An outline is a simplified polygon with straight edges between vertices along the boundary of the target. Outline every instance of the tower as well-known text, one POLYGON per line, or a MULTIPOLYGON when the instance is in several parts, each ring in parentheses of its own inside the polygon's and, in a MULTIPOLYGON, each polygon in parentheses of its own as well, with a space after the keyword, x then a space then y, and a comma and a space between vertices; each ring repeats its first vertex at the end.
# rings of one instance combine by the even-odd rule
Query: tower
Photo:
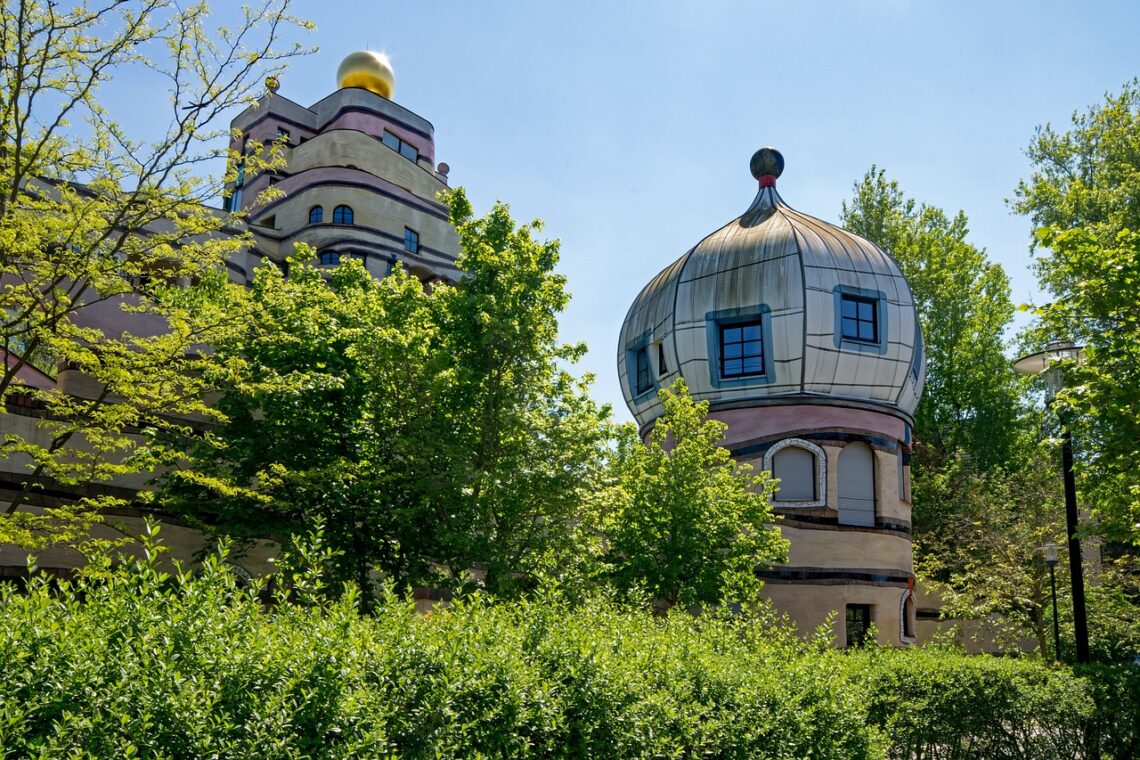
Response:
POLYGON ((281 264, 293 251, 294 243, 306 243, 316 250, 319 264, 332 267, 348 256, 361 259, 368 271, 381 278, 397 263, 425 282, 457 279, 458 237, 437 194, 447 189, 448 165, 435 163, 434 128, 430 122, 391 100, 395 90, 395 75, 385 55, 362 50, 346 57, 337 70, 337 90, 308 108, 277 94, 277 81, 267 82, 267 95, 233 119, 231 149, 240 154, 251 144, 279 141, 286 152, 283 170, 247 178, 239 166, 238 178, 229 187, 228 207, 247 210, 257 244, 244 261, 233 261, 233 266, 249 272, 264 256, 281 264), (271 185, 284 195, 263 205, 255 205, 258 194, 271 185))
POLYGON ((788 207, 775 189, 785 161, 778 151, 764 147, 752 157, 751 168, 760 190, 744 214, 713 232, 651 280, 634 301, 623 324, 618 345, 618 371, 626 401, 644 435, 663 411, 656 391, 683 376, 695 400, 709 402, 710 416, 728 424, 724 443, 737 459, 772 472, 781 481, 772 503, 790 547, 788 564, 765 572, 765 594, 806 633, 836 611, 839 642, 857 643, 872 622, 882 643, 905 644, 915 640, 909 458, 913 417, 924 383, 924 347, 911 291, 895 260, 870 241, 788 207))

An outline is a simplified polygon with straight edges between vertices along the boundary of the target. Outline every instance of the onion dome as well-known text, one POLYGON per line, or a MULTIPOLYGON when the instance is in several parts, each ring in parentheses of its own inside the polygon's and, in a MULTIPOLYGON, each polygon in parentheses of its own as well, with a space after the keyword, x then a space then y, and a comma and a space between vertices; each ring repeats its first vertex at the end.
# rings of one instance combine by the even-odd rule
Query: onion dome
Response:
POLYGON ((337 75, 338 87, 343 89, 353 87, 366 89, 388 99, 393 96, 395 87, 395 75, 388 58, 385 54, 372 51, 357 51, 347 56, 338 67, 337 75))
POLYGON ((790 208, 775 190, 785 161, 778 151, 764 147, 753 156, 750 169, 761 187, 746 213, 706 237, 647 284, 632 305, 623 324, 618 349, 618 370, 626 402, 642 427, 662 413, 657 391, 682 376, 695 399, 709 401, 711 410, 757 406, 814 403, 876 409, 912 421, 924 381, 924 350, 912 292, 893 257, 866 239, 790 208))

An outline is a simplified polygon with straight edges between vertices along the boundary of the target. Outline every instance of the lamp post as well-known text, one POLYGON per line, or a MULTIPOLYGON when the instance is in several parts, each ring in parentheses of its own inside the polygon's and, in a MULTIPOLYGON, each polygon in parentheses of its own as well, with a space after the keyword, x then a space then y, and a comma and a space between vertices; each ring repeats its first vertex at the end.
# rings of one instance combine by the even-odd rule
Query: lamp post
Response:
POLYGON ((1053 616, 1053 626, 1055 650, 1054 660, 1060 660, 1060 639, 1055 576, 1055 568, 1058 563, 1057 545, 1051 541, 1040 547, 1050 573, 1051 592, 1053 616))
MULTIPOLYGON (((1077 663, 1090 662, 1087 616, 1084 588, 1082 558, 1078 533, 1078 516, 1074 475, 1071 432, 1063 417, 1060 421, 1062 444, 1062 463, 1066 512, 1066 529, 1067 533, 1074 616, 1074 631, 1077 663)), ((1057 392, 1063 387, 1063 375, 1060 367, 1055 366, 1058 361, 1069 359, 1080 360, 1084 349, 1069 342, 1056 342, 1047 345, 1043 351, 1019 359, 1014 365, 1014 369, 1024 374, 1044 375, 1046 382, 1046 404, 1051 405, 1057 392)))

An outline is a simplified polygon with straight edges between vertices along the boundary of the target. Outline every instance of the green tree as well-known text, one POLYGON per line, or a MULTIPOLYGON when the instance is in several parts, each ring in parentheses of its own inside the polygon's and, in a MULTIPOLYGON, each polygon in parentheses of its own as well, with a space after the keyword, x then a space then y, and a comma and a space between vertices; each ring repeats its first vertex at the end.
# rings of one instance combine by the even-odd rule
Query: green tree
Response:
POLYGON ((227 420, 202 441, 185 472, 176 472, 167 491, 172 503, 223 532, 252 536, 274 531, 286 534, 319 520, 338 554, 339 576, 371 592, 370 571, 378 568, 401 586, 423 584, 454 590, 482 588, 510 595, 540 578, 573 575, 598 544, 580 520, 584 502, 598 478, 609 410, 597 407, 586 394, 591 378, 576 379, 562 366, 580 356, 583 347, 559 344, 556 317, 568 302, 564 278, 554 273, 559 244, 534 240, 539 224, 516 225, 504 203, 476 219, 462 190, 448 199, 463 249, 457 263, 466 274, 457 284, 425 286, 401 271, 377 282, 355 262, 345 262, 329 277, 303 260, 294 261, 288 278, 269 266, 258 270, 251 296, 250 329, 216 345, 221 362, 242 367, 234 388, 219 401, 227 420))
MULTIPOLYGON (((214 126, 222 113, 256 98, 264 75, 277 73, 301 48, 282 39, 303 24, 288 13, 288 0, 269 0, 245 9, 227 26, 212 31, 206 3, 184 6, 171 0, 79 2, 66 6, 45 0, 4 0, 0 22, 0 351, 7 358, 0 370, 0 402, 36 411, 35 430, 8 429, 0 439, 0 456, 15 493, 0 515, 0 539, 30 546, 81 535, 97 509, 123 500, 94 495, 40 517, 22 508, 44 488, 62 488, 84 495, 91 485, 150 470, 177 455, 161 432, 186 425, 188 418, 213 414, 204 402, 206 360, 200 347, 234 326, 231 316, 241 295, 225 281, 223 262, 247 242, 231 229, 237 218, 202 205, 223 186, 198 172, 204 161, 227 159, 224 134, 214 126), (148 138, 133 138, 101 101, 101 85, 128 71, 143 72, 170 95, 169 121, 148 138)), ((254 147, 246 170, 255 171, 275 163, 276 153, 254 147)))
POLYGON ((1008 462, 1014 453, 1020 404, 1020 386, 1005 354, 1005 335, 1014 314, 1007 277, 1001 266, 988 260, 986 253, 968 242, 968 220, 961 210, 954 216, 906 197, 896 181, 887 179, 884 170, 873 167, 854 187, 854 197, 842 207, 843 226, 871 240, 893 255, 911 286, 921 323, 927 359, 926 386, 916 415, 915 436, 922 444, 922 453, 937 458, 955 451, 965 451, 979 470, 1008 462))
POLYGON ((679 604, 684 608, 754 601, 763 585, 756 572, 760 567, 785 560, 787 543, 775 526, 768 498, 776 486, 766 471, 754 476, 750 465, 735 462, 720 444, 727 426, 707 417, 708 402, 693 403, 683 380, 677 380, 671 388, 659 391, 665 408, 644 445, 633 426, 622 427, 612 462, 613 482, 603 496, 598 522, 607 544, 606 560, 613 583, 621 590, 641 589, 668 607, 679 604))

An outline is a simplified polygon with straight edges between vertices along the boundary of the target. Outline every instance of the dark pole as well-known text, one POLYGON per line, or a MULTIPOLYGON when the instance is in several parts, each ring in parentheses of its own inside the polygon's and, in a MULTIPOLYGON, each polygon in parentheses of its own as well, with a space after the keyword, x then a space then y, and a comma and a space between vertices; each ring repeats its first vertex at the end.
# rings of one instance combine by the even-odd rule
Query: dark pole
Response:
POLYGON ((1055 577, 1055 567, 1056 561, 1055 560, 1048 563, 1050 573, 1053 616, 1053 623, 1055 646, 1055 661, 1060 661, 1060 638, 1055 577))
POLYGON ((1078 516, 1073 468, 1072 437, 1068 427, 1062 419, 1062 450, 1068 545, 1074 616, 1074 631, 1077 663, 1088 663, 1090 659, 1088 630, 1081 550, 1078 534, 1078 516))

